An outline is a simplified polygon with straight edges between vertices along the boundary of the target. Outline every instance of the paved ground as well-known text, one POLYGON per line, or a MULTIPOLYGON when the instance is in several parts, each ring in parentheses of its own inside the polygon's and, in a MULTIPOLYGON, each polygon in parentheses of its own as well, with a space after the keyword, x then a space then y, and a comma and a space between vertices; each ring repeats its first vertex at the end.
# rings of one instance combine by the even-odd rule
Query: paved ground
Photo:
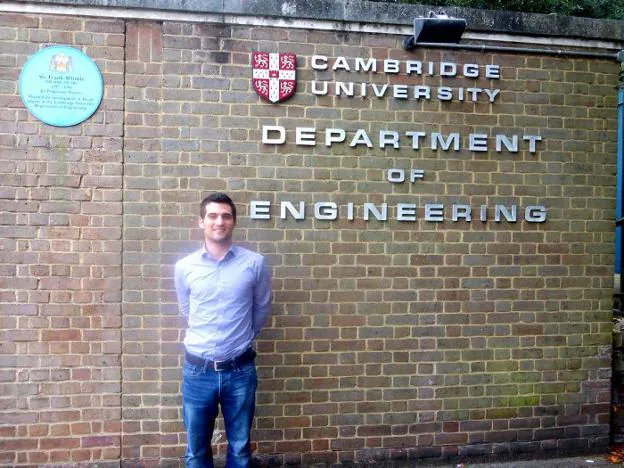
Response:
POLYGON ((360 468, 566 468, 609 467, 624 466, 621 464, 613 464, 607 460, 607 453, 604 454, 555 458, 535 459, 520 459, 501 460, 494 462, 456 462, 454 463, 413 461, 411 462, 389 462, 373 464, 365 464, 351 465, 360 468))
POLYGON ((489 463, 481 463, 458 465, 452 465, 464 468, 540 468, 569 468, 617 466, 613 464, 606 459, 606 455, 601 456, 592 456, 578 457, 558 458, 542 460, 509 461, 505 462, 489 463))
POLYGON ((446 464, 434 463, 435 464, 419 463, 415 462, 392 465, 392 468, 410 468, 414 467, 423 468, 513 468, 575 468, 617 466, 622 466, 622 464, 615 465, 607 460, 607 453, 600 455, 593 455, 569 457, 541 459, 537 460, 515 460, 491 462, 470 462, 446 464))

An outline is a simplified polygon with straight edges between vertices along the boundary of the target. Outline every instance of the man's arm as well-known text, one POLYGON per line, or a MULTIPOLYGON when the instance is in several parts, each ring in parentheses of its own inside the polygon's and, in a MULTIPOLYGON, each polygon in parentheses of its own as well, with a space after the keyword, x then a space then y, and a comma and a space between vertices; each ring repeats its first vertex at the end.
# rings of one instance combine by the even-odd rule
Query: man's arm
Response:
POLYGON ((269 314, 272 298, 272 289, 270 272, 265 258, 263 256, 260 264, 256 282, 253 293, 253 302, 252 315, 254 338, 259 334, 269 314))
POLYGON ((174 276, 175 286, 179 309, 180 314, 183 316, 186 321, 188 320, 189 310, 190 296, 190 292, 186 284, 183 270, 178 262, 175 266, 174 276))

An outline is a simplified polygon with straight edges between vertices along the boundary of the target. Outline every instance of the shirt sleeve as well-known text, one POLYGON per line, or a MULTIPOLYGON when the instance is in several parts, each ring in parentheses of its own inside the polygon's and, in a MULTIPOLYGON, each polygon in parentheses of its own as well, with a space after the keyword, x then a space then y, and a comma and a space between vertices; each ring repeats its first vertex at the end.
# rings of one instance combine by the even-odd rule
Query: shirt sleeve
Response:
POLYGON ((190 293, 185 280, 184 271, 179 262, 175 266, 174 276, 175 286, 179 309, 180 314, 185 317, 188 317, 189 313, 190 293))
POLYGON ((270 272, 265 258, 263 256, 259 266, 256 284, 255 283, 253 294, 253 307, 252 311, 254 338, 259 334, 269 314, 272 300, 272 288, 270 272))

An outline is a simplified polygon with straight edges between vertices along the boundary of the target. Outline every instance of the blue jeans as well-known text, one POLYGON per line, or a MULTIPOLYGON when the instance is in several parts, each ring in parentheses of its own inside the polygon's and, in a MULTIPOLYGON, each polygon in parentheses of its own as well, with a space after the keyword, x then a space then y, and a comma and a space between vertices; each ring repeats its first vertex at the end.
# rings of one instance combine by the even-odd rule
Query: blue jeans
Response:
POLYGON ((255 364, 253 360, 233 370, 223 371, 205 370, 201 367, 184 362, 182 392, 183 400, 183 416, 187 434, 186 466, 194 468, 210 468, 214 467, 211 442, 219 404, 223 415, 228 443, 226 468, 251 467, 250 433, 255 409, 255 394, 257 383, 255 364))

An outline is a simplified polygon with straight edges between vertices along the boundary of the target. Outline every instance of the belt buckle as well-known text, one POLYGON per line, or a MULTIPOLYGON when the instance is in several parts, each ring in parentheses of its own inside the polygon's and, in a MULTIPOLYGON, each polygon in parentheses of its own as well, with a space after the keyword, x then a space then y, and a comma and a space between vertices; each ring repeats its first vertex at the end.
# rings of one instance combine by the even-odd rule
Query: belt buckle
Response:
POLYGON ((227 369, 225 368, 219 368, 219 364, 221 363, 228 362, 226 361, 220 361, 214 360, 213 363, 214 370, 217 372, 222 371, 227 369))

